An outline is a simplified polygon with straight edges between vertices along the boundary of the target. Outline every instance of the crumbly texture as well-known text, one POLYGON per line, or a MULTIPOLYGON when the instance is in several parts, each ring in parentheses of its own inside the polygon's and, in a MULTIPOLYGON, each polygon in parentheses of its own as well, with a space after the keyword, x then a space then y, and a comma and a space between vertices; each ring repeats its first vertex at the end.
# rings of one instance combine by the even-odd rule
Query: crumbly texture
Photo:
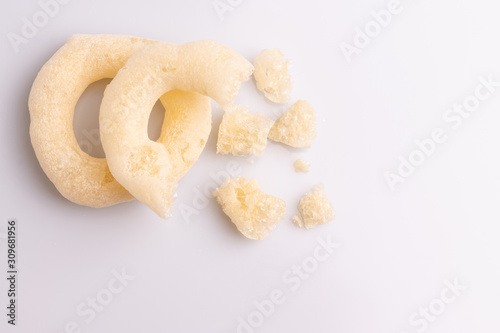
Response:
POLYGON ((264 50, 258 55, 254 61, 254 68, 255 66, 254 76, 256 83, 258 89, 263 92, 268 99, 276 103, 287 103, 290 99, 290 94, 293 84, 290 76, 288 72, 290 61, 285 59, 283 54, 278 48, 264 50))
POLYGON ((259 188, 256 180, 250 181, 243 177, 229 179, 217 189, 214 193, 225 214, 229 217, 243 235, 250 239, 257 240, 262 240, 270 233, 283 218, 286 213, 286 205, 283 200, 264 193, 259 188))
MULTIPOLYGON (((158 42, 147 46, 132 55, 105 90, 100 110, 100 127, 102 146, 108 160, 109 168, 114 177, 136 198, 147 205, 161 217, 168 218, 173 203, 178 177, 174 171, 176 167, 170 152, 165 145, 149 140, 147 129, 150 113, 157 99, 168 91, 175 90, 190 91, 213 98, 224 109, 231 107, 243 81, 248 80, 254 67, 243 57, 229 47, 209 40, 204 40, 181 45, 158 42), (143 167, 152 170, 142 170, 140 174, 131 172, 127 167, 137 159, 142 159, 141 154, 154 156, 154 161, 143 167)), ((192 118, 193 125, 185 135, 196 135, 196 127, 194 123, 198 121, 209 123, 207 118, 192 118)), ((192 112, 189 107, 186 111, 192 112)))
POLYGON ((306 193, 300 200, 298 208, 303 220, 303 227, 310 229, 318 225, 324 224, 334 219, 334 210, 332 205, 325 193, 322 185, 316 185, 311 192, 306 193))
POLYGON ((292 221, 295 226, 302 228, 304 228, 304 224, 302 220, 298 214, 297 214, 293 216, 292 221))
POLYGON ((280 142, 296 148, 306 148, 311 146, 312 142, 316 136, 316 114, 311 104, 304 100, 299 100, 275 122, 269 133, 268 138, 274 141, 280 142))
POLYGON ((217 146, 217 154, 230 154, 240 156, 245 156, 252 155, 261 156, 263 153, 267 144, 267 136, 274 122, 270 118, 263 114, 256 114, 240 111, 227 111, 224 115, 219 128, 217 146))
POLYGON ((294 167, 296 172, 302 172, 306 173, 309 172, 309 164, 305 161, 304 160, 299 158, 294 163, 294 167))

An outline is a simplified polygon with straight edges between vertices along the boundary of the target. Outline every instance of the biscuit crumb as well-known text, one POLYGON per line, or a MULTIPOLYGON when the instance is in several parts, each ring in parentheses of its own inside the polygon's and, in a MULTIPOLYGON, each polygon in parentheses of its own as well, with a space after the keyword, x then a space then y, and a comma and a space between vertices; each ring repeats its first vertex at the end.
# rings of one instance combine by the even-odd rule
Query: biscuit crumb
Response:
POLYGON ((256 180, 250 181, 243 177, 230 178, 223 184, 219 188, 214 191, 214 195, 221 206, 224 212, 236 226, 241 233, 249 239, 258 240, 264 239, 276 226, 283 218, 286 213, 286 205, 283 200, 265 193, 259 189, 258 184, 256 180))
POLYGON ((294 163, 295 172, 302 172, 306 173, 310 171, 309 170, 310 164, 305 161, 299 158, 294 163))
POLYGON ((297 215, 293 216, 292 220, 293 224, 297 226, 297 227, 304 228, 304 225, 302 220, 299 215, 300 214, 295 214, 297 215))
POLYGON ((316 136, 316 114, 311 104, 304 100, 299 100, 276 121, 269 132, 268 138, 274 141, 280 142, 296 148, 306 148, 311 146, 312 142, 316 136))
POLYGON ((254 61, 254 76, 256 83, 258 89, 263 92, 266 98, 276 103, 287 103, 290 99, 290 94, 293 84, 290 76, 288 72, 290 61, 285 59, 283 54, 278 48, 264 50, 258 55, 254 61))
MULTIPOLYGON (((318 225, 324 224, 335 219, 334 210, 332 205, 325 193, 322 185, 315 185, 313 190, 305 194, 300 200, 298 208, 303 220, 303 227, 310 229, 318 225)), ((302 227, 301 225, 296 223, 294 218, 294 223, 299 226, 302 227)))
POLYGON ((219 129, 217 145, 217 154, 230 154, 238 156, 247 156, 252 155, 261 156, 263 153, 267 144, 267 136, 273 124, 273 120, 264 114, 254 114, 242 111, 227 111, 224 115, 221 123, 219 129))

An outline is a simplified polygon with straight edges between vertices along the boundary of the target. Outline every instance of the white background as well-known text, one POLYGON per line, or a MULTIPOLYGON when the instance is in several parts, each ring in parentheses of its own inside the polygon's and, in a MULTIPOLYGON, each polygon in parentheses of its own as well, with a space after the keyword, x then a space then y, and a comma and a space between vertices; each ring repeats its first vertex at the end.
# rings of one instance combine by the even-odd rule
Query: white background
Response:
MULTIPOLYGON (((499 122, 500 88, 487 99, 455 130, 442 118, 447 109, 473 95, 480 76, 500 81, 500 6, 491 0, 401 0, 401 11, 349 63, 340 48, 343 42, 352 44, 356 31, 374 20, 370 13, 387 8, 389 1, 348 0, 336 1, 232 1, 234 9, 219 16, 211 1, 131 1, 75 0, 61 6, 55 16, 15 52, 7 33, 21 34, 23 22, 42 10, 36 1, 3 1, 1 49, 0 152, 0 234, 6 234, 6 219, 16 218, 19 225, 18 325, 14 328, 6 324, 6 241, 0 238, 0 332, 64 332, 67 324, 75 321, 80 332, 237 332, 239 319, 260 318, 253 302, 266 300, 274 288, 283 292, 285 301, 260 322, 239 332, 305 332, 386 333, 417 332, 425 325, 408 322, 418 309, 433 306, 437 314, 427 326, 425 332, 498 332, 500 328, 500 241, 499 122), (163 221, 138 201, 103 209, 83 208, 64 199, 41 170, 30 143, 27 101, 32 82, 40 68, 73 33, 125 34, 178 43, 209 38, 230 46, 252 61, 263 48, 279 47, 293 63, 292 72, 295 84, 291 102, 306 98, 318 112, 318 136, 311 149, 299 150, 270 142, 263 156, 253 160, 215 155, 216 136, 222 113, 214 103, 213 132, 201 158, 180 183, 173 217, 163 221), (240 235, 213 199, 195 201, 195 194, 213 181, 209 173, 224 171, 232 160, 242 167, 239 174, 258 181, 265 192, 285 199, 288 208, 287 217, 269 237, 262 241, 251 241, 240 235), (291 222, 299 197, 314 184, 322 182, 335 207, 337 217, 333 222, 309 231, 294 227, 291 222), (414 141, 429 138, 434 128, 444 129, 448 139, 392 192, 383 174, 397 171, 400 155, 406 158, 417 148, 414 141), (89 323, 76 312, 81 303, 101 293, 113 278, 113 270, 123 270, 135 278, 89 323), (294 292, 285 278, 295 264, 311 263, 319 239, 329 238, 341 245, 323 262, 308 268, 311 272, 294 292), (468 288, 442 309, 441 293, 450 296, 445 281, 456 280, 468 288), (298 156, 312 163, 310 174, 296 174, 291 166, 298 156), (183 218, 179 206, 201 207, 198 215, 183 218)), ((97 129, 98 106, 105 84, 101 82, 87 90, 77 108, 75 120, 76 137, 84 141, 83 132, 97 129)), ((244 85, 237 101, 276 118, 288 106, 268 103, 250 81, 244 85)))

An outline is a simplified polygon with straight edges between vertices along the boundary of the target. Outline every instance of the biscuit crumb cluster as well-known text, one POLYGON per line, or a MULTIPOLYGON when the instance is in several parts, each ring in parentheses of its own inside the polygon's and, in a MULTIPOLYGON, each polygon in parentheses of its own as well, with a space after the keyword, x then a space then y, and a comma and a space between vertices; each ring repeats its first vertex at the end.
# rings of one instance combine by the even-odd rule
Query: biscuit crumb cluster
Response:
MULTIPOLYGON (((298 100, 274 123, 267 117, 261 114, 251 114, 247 112, 225 112, 219 130, 217 146, 217 153, 244 156, 252 155, 261 156, 265 148, 268 139, 296 148, 309 148, 316 136, 316 112, 310 103, 304 100, 298 100)), ((261 209, 255 209, 255 197, 261 197, 265 195, 258 189, 255 181, 251 182, 242 177, 230 179, 218 189, 214 193, 223 210, 242 234, 251 239, 263 239, 273 230, 277 223, 276 209, 280 211, 280 216, 285 214, 286 206, 276 203, 276 207, 272 208, 266 213, 261 209), (248 206, 247 201, 253 204, 248 206)), ((289 101, 292 83, 288 70, 289 63, 279 49, 263 50, 254 61, 254 76, 257 88, 264 93, 265 97, 276 103, 284 103, 289 101)), ((334 218, 332 206, 321 186, 316 186, 313 191, 305 194, 301 199, 298 205, 299 214, 293 215, 292 222, 298 227, 308 229, 330 221, 334 218)), ((299 158, 294 163, 295 172, 309 173, 309 163, 299 158)))

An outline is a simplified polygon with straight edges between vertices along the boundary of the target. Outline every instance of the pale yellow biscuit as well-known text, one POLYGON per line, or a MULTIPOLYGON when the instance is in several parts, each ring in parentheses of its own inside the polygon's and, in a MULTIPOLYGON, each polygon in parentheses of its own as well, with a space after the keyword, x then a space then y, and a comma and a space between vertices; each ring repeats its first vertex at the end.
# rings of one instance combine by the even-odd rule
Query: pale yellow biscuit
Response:
MULTIPOLYGON (((146 204, 162 218, 168 217, 172 204, 178 178, 172 175, 176 164, 165 144, 151 141, 147 134, 147 126, 150 112, 156 100, 164 93, 174 89, 196 92, 211 97, 225 109, 230 109, 242 82, 248 79, 254 67, 244 58, 232 49, 212 41, 199 41, 180 45, 164 43, 156 43, 148 46, 135 53, 107 87, 101 104, 100 121, 101 141, 108 160, 108 164, 112 174, 134 197, 146 204)), ((201 123, 206 119, 195 119, 201 123)))
MULTIPOLYGON (((69 200, 79 204, 94 207, 103 207, 134 199, 131 195, 117 182, 109 171, 106 159, 91 157, 80 149, 73 131, 73 120, 74 108, 81 95, 90 84, 104 78, 113 78, 132 54, 155 41, 128 36, 106 35, 75 35, 49 59, 39 72, 33 84, 29 99, 29 107, 31 120, 30 133, 32 144, 41 167, 62 195, 69 200)), ((174 160, 179 161, 184 153, 190 156, 177 169, 179 174, 186 171, 202 150, 210 129, 211 112, 208 98, 193 94, 186 95, 179 92, 173 92, 161 98, 162 103, 166 108, 167 113, 185 112, 182 106, 188 98, 196 112, 196 119, 204 121, 192 137, 182 137, 177 145, 170 146, 177 156, 174 160), (183 150, 186 144, 190 144, 188 150, 183 150)), ((165 123, 176 124, 176 128, 192 126, 193 120, 182 117, 171 118, 167 114, 165 123)), ((171 142, 175 132, 169 127, 164 126, 160 140, 171 142)))

